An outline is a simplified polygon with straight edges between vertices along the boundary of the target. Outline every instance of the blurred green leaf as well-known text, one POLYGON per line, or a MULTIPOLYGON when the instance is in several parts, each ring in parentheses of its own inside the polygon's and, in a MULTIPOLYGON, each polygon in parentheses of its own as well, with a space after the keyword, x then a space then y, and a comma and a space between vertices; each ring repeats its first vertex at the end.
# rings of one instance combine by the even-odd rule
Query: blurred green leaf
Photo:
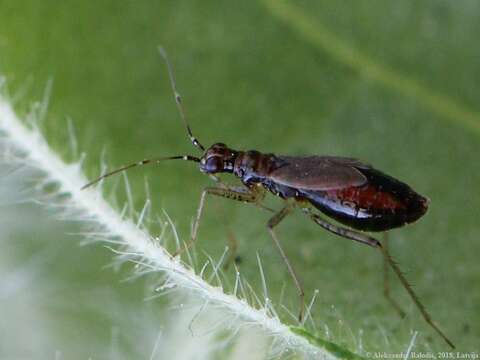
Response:
MULTIPOLYGON (((480 48, 476 34, 480 33, 480 3, 476 1, 305 1, 298 2, 144 1, 0 1, 0 72, 6 75, 12 92, 21 94, 17 107, 24 110, 33 100, 42 99, 47 81, 53 79, 48 115, 42 126, 53 146, 68 159, 73 158, 68 146, 67 117, 73 120, 81 150, 87 153, 86 167, 91 178, 99 174, 102 150, 111 167, 152 156, 194 153, 177 114, 169 86, 165 66, 156 50, 161 43, 169 52, 194 133, 205 144, 222 141, 236 148, 288 154, 331 154, 358 157, 407 182, 432 200, 428 215, 416 224, 390 233, 392 251, 432 315, 462 351, 479 351, 480 311, 478 217, 480 206, 478 193, 479 109, 480 48)), ((448 350, 440 338, 425 324, 398 283, 393 283, 394 295, 408 312, 407 319, 401 320, 382 297, 382 258, 372 250, 327 234, 297 213, 279 227, 279 235, 292 263, 302 278, 309 298, 319 288, 319 298, 311 311, 323 339, 327 332, 333 341, 355 352, 360 346, 369 351, 405 351, 414 329, 419 331, 416 350, 448 350)), ((223 251, 230 229, 238 240, 242 274, 261 292, 261 283, 255 253, 260 253, 271 298, 277 302, 284 288, 283 302, 295 313, 298 302, 295 289, 265 229, 268 212, 212 198, 207 205, 205 219, 201 224, 197 248, 218 257, 223 251)), ((176 223, 182 237, 187 239, 202 187, 210 183, 189 163, 166 163, 161 166, 132 171, 129 176, 138 210, 145 202, 144 179, 148 179, 155 214, 165 209, 176 223)), ((120 187, 115 192, 121 204, 127 198, 120 187)), ((78 274, 86 282, 92 281, 92 273, 78 274)), ((118 179, 105 184, 109 192, 118 179)), ((272 198, 270 205, 279 206, 281 202, 272 198)))

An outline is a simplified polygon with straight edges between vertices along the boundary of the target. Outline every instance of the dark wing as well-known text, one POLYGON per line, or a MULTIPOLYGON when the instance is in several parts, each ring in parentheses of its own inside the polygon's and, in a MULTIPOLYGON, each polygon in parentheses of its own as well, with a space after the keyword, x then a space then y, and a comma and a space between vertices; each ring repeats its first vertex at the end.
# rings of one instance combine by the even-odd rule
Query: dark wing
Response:
POLYGON ((269 178, 279 184, 300 189, 311 190, 319 190, 323 191, 354 186, 360 186, 366 183, 368 179, 356 168, 370 168, 370 166, 355 159, 330 156, 318 156, 300 157, 278 156, 278 167, 269 173, 269 178))

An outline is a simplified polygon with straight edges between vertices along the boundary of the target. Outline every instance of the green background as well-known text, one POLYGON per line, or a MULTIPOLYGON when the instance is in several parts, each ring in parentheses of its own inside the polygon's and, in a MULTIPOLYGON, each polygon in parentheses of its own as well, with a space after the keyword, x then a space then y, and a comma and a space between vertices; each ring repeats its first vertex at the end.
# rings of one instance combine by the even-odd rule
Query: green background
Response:
MULTIPOLYGON (((288 3, 269 1, 44 1, 0 1, 0 72, 7 77, 10 93, 20 95, 15 107, 23 114, 31 103, 42 98, 48 80, 53 80, 48 113, 40 125, 51 145, 67 160, 75 159, 68 145, 67 118, 73 119, 80 151, 86 152, 86 170, 91 179, 99 174, 102 151, 110 168, 147 157, 197 153, 188 140, 174 104, 164 64, 156 49, 162 44, 169 53, 193 132, 205 146, 220 140, 236 149, 254 149, 281 154, 327 154, 357 157, 406 182, 431 199, 430 211, 419 223, 391 232, 391 250, 431 314, 461 351, 478 351, 480 334, 479 198, 478 193, 480 128, 478 80, 480 76, 480 3, 476 1, 305 1, 288 3)), ((320 293, 312 311, 321 337, 325 337, 325 323, 333 340, 356 352, 361 345, 367 351, 405 351, 414 330, 419 330, 416 350, 446 351, 449 347, 427 326, 396 279, 391 275, 393 293, 409 315, 402 321, 382 296, 382 258, 373 250, 330 235, 296 212, 279 227, 278 234, 290 259, 303 280, 308 300, 317 288, 320 293)), ((270 215, 258 208, 210 198, 200 229, 197 247, 200 264, 205 252, 218 259, 226 244, 228 231, 232 231, 239 242, 240 268, 246 279, 261 293, 261 282, 255 253, 261 256, 271 298, 277 301, 284 286, 283 302, 296 314, 296 291, 264 227, 270 215)), ((118 274, 101 268, 112 260, 109 252, 97 246, 83 248, 57 228, 53 237, 48 232, 29 243, 28 222, 20 233, 9 239, 10 261, 20 263, 54 239, 63 254, 48 267, 50 282, 66 282, 65 298, 96 287, 120 293, 133 306, 143 306, 143 283, 123 285, 118 274)), ((138 211, 145 201, 144 183, 147 178, 155 216, 165 208, 185 240, 203 187, 212 183, 191 163, 174 162, 130 172, 129 177, 138 211)), ((57 302, 43 299, 44 305, 58 316, 57 333, 74 344, 77 333, 88 327, 88 336, 107 343, 110 339, 110 325, 99 324, 91 309, 57 312, 57 302)), ((120 186, 114 190, 120 204, 126 199, 120 186)), ((280 200, 268 199, 268 204, 280 208, 280 200)), ((104 188, 113 191, 113 178, 104 188)), ((234 277, 232 268, 226 276, 234 277)))

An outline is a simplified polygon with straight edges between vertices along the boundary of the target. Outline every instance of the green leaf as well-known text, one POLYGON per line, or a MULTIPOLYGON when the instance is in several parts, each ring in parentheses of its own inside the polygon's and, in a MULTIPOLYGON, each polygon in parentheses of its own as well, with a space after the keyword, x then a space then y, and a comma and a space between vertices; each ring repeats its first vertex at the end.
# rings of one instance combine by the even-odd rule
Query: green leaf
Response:
MULTIPOLYGON (((479 351, 480 311, 478 216, 480 207, 478 158, 480 139, 479 57, 480 5, 478 1, 286 1, 139 1, 0 1, 0 73, 7 76, 11 93, 20 95, 16 107, 24 111, 35 101, 43 98, 47 82, 53 80, 48 111, 41 125, 51 145, 67 159, 76 159, 69 147, 67 118, 71 118, 78 138, 78 149, 87 153, 85 167, 91 179, 99 175, 103 150, 109 169, 148 157, 187 154, 199 155, 190 144, 175 106, 164 64, 156 49, 161 44, 169 53, 192 130, 205 146, 220 140, 237 149, 254 149, 281 154, 329 154, 359 158, 403 181, 431 199, 429 213, 416 224, 390 232, 390 250, 432 316, 461 351, 479 351)), ((401 320, 383 297, 382 256, 371 249, 328 234, 297 212, 278 227, 279 239, 305 286, 307 303, 317 288, 320 292, 307 325, 318 329, 318 336, 360 355, 365 351, 405 351, 414 331, 419 331, 415 351, 443 351, 449 348, 424 321, 394 276, 390 275, 392 294, 408 315, 401 320)), ((239 243, 240 271, 260 295, 264 292, 255 254, 259 252, 271 302, 284 304, 294 316, 280 310, 283 321, 295 325, 299 296, 264 226, 271 214, 255 207, 209 198, 196 245, 199 267, 206 261, 205 252, 219 259, 232 232, 239 243)), ((144 184, 147 178, 154 216, 165 209, 177 225, 181 238, 188 238, 203 187, 211 184, 192 163, 172 162, 129 172, 135 206, 140 212, 146 199, 144 184)), ((91 268, 77 262, 77 243, 56 230, 40 237, 45 241, 67 241, 71 248, 60 263, 52 266, 52 282, 72 281, 65 269, 76 263, 75 281, 92 287, 110 284, 121 287, 115 274, 97 280, 97 270, 109 261, 109 254, 88 248, 91 268)), ((105 182, 105 192, 114 192, 120 207, 127 199, 120 178, 105 182)), ((142 284, 123 290, 137 306, 141 306, 142 284)), ((108 342, 109 326, 98 326, 88 334, 108 342)), ((11 258, 22 264, 22 253, 35 253, 35 245, 15 250, 11 258)), ((280 208, 282 202, 272 196, 266 201, 270 207, 280 208)), ((60 328, 72 328, 58 316, 51 319, 60 328)), ((225 275, 234 285, 235 273, 231 268, 225 275)), ((85 323, 92 324, 97 317, 85 316, 85 323)), ((151 224, 151 230, 158 233, 158 226, 151 224)))
POLYGON ((306 338, 310 342, 315 345, 326 350, 327 351, 337 358, 347 360, 364 360, 367 359, 356 354, 351 352, 344 348, 336 344, 326 340, 314 335, 308 331, 303 328, 297 327, 289 327, 293 332, 306 338))

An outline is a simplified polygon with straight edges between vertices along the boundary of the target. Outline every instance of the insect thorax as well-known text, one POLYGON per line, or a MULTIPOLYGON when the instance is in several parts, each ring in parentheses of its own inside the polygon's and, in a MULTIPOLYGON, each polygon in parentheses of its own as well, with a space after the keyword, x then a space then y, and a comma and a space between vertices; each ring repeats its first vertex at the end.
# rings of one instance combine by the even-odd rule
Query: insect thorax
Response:
POLYGON ((264 183, 272 169, 275 168, 276 158, 273 154, 264 154, 254 150, 249 150, 251 151, 239 152, 234 164, 233 174, 241 179, 244 184, 249 185, 257 183, 264 183))

